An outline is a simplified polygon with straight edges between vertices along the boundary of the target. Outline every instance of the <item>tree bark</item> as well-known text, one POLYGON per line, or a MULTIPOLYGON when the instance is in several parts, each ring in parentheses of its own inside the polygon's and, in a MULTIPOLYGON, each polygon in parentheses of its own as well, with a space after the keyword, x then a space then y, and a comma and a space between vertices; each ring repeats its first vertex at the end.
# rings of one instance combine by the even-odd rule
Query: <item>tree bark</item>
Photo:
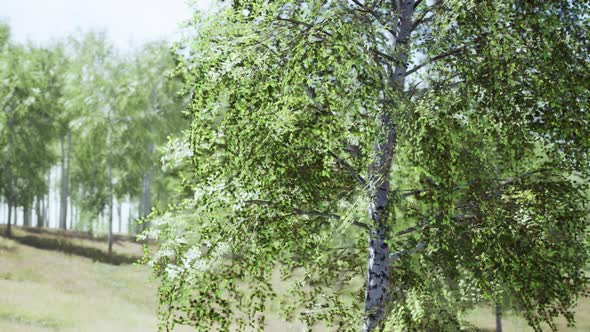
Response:
MULTIPOLYGON (((391 262, 390 257, 390 249, 387 243, 390 224, 388 218, 393 214, 390 193, 390 173, 393 161, 396 142, 396 129, 392 117, 392 109, 396 107, 393 102, 386 100, 377 127, 377 134, 373 154, 373 159, 369 171, 369 189, 371 198, 368 209, 369 215, 373 223, 373 228, 369 233, 368 249, 369 253, 367 272, 365 300, 365 315, 363 323, 363 332, 379 330, 384 322, 386 306, 392 292, 389 278, 391 262)), ((387 86, 400 94, 404 89, 408 55, 408 42, 412 27, 412 17, 414 13, 414 1, 403 0, 397 3, 395 17, 399 17, 398 32, 394 45, 394 58, 398 60, 388 79, 387 86)))
POLYGON ((31 225, 31 219, 32 211, 29 204, 27 204, 27 205, 23 207, 23 226, 26 227, 30 227, 31 225))
POLYGON ((69 187, 69 170, 71 147, 71 133, 69 130, 68 133, 63 135, 60 137, 61 153, 61 188, 60 203, 59 226, 62 229, 67 229, 67 222, 69 187), (66 153, 65 144, 66 134, 68 141, 68 150, 66 153))
POLYGON ((8 202, 8 221, 6 231, 6 237, 11 238, 12 236, 11 222, 12 218, 12 208, 10 200, 8 202))
POLYGON ((498 303, 496 303, 495 307, 496 325, 496 332, 502 332, 502 317, 501 319, 502 314, 501 309, 501 305, 498 303))
POLYGON ((38 228, 42 228, 43 226, 43 218, 41 204, 41 197, 39 196, 38 195, 35 199, 35 205, 36 223, 36 227, 38 228))
POLYGON ((74 205, 70 197, 69 208, 70 206, 70 211, 69 215, 70 221, 69 229, 73 229, 74 227, 74 205))
POLYGON ((44 199, 43 204, 43 208, 45 227, 50 228, 51 228, 50 215, 50 210, 49 208, 51 195, 50 197, 51 191, 51 168, 47 176, 47 183, 48 189, 46 197, 44 199))
MULTIPOLYGON (((153 152, 154 148, 154 143, 150 142, 147 147, 148 161, 149 165, 142 182, 143 185, 142 188, 143 189, 141 203, 140 217, 146 217, 151 212, 152 204, 151 193, 151 189, 153 178, 153 171, 151 165, 151 156, 153 152)), ((144 223, 140 226, 142 231, 146 229, 147 225, 148 224, 144 223)))
POLYGON ((121 235, 122 233, 122 202, 119 202, 118 207, 118 231, 121 235))
POLYGON ((109 209, 108 242, 108 252, 109 256, 112 256, 113 236, 113 166, 112 151, 109 154, 109 169, 108 173, 109 179, 109 209))
MULTIPOLYGON (((11 239, 12 233, 11 219, 12 208, 14 201, 14 194, 13 181, 14 181, 12 173, 12 167, 10 164, 7 169, 8 183, 8 197, 7 199, 9 211, 8 214, 8 222, 6 230, 6 236, 11 239)), ((10 115, 9 124, 9 148, 12 149, 13 147, 13 139, 14 119, 13 115, 10 115)))
MULTIPOLYGON (((153 176, 150 168, 144 176, 144 185, 142 199, 142 207, 141 216, 142 218, 148 216, 151 211, 151 188, 153 176)), ((142 232, 148 226, 144 222, 141 226, 142 232)))

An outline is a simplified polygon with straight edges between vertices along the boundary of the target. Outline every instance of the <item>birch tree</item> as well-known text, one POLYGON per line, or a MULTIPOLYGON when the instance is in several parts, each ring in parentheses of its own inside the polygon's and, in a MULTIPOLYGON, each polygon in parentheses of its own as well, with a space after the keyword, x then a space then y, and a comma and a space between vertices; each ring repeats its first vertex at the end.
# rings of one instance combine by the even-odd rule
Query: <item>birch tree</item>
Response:
POLYGON ((186 82, 185 92, 191 97, 192 130, 171 154, 192 161, 192 174, 186 179, 195 196, 153 219, 154 228, 145 236, 155 236, 161 244, 150 260, 160 281, 161 329, 169 329, 180 322, 204 331, 215 327, 228 331, 231 324, 263 328, 267 300, 278 295, 270 280, 277 267, 294 284, 283 303, 287 317, 296 318, 311 326, 320 319, 340 330, 446 330, 460 327, 460 304, 469 293, 494 303, 508 292, 516 298, 529 324, 537 331, 561 314, 572 324, 575 301, 588 284, 584 272, 588 259, 585 235, 588 212, 580 179, 589 176, 588 39, 590 9, 586 1, 348 1, 237 1, 218 5, 212 14, 197 13, 188 25, 193 34, 180 46, 179 70, 186 82))
MULTIPOLYGON (((48 190, 45 179, 54 159, 53 151, 48 143, 53 139, 53 121, 55 114, 55 105, 59 103, 55 98, 54 90, 59 88, 59 82, 53 81, 58 65, 59 44, 46 49, 9 43, 0 57, 0 66, 4 79, 0 88, 1 104, 3 113, 0 119, 0 128, 2 128, 2 161, 1 166, 3 178, 3 185, 9 207, 9 212, 19 206, 23 208, 23 226, 31 226, 33 204, 36 198, 44 195, 48 190)), ((12 223, 8 222, 7 232, 9 236, 12 223)))

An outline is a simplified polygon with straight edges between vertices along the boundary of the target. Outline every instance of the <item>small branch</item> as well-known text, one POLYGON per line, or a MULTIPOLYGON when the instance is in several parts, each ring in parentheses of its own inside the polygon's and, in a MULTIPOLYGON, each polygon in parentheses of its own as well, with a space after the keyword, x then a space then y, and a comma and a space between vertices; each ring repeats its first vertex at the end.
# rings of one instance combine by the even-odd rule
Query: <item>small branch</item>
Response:
POLYGON ((368 13, 372 16, 390 33, 394 36, 396 35, 394 31, 389 28, 388 27, 386 23, 382 21, 382 19, 375 11, 368 7, 364 4, 357 0, 352 0, 353 4, 354 3, 362 9, 361 11, 368 13))
POLYGON ((408 76, 414 73, 425 66, 435 62, 439 60, 455 54, 460 52, 466 49, 466 46, 463 46, 443 53, 436 56, 427 60, 424 62, 406 71, 406 76, 408 76))
POLYGON ((310 29, 314 27, 313 25, 300 21, 291 18, 287 18, 277 17, 277 20, 292 23, 296 25, 302 25, 310 29))
POLYGON ((404 256, 405 256, 416 253, 423 250, 428 246, 427 242, 419 242, 416 246, 410 249, 409 249, 398 251, 390 255, 390 262, 393 263, 398 261, 404 256))
MULTIPOLYGON (((300 21, 290 18, 283 18, 279 16, 278 18, 277 16, 277 20, 282 21, 288 22, 297 25, 301 25, 306 27, 307 28, 306 31, 308 31, 316 26, 314 25, 300 21)), ((325 34, 331 37, 333 35, 329 32, 323 30, 322 28, 318 29, 320 32, 325 34)))
POLYGON ((395 58, 391 56, 379 51, 380 50, 374 49, 373 51, 376 55, 381 57, 389 61, 394 62, 395 62, 395 58))
POLYGON ((354 168, 343 159, 338 156, 334 153, 328 150, 328 154, 333 157, 336 161, 338 163, 349 171, 359 184, 365 186, 367 182, 366 181, 354 168))
POLYGON ((340 216, 334 214, 321 212, 320 211, 312 210, 304 210, 297 208, 293 209, 296 214, 310 216, 314 216, 318 217, 329 218, 340 219, 340 216))
POLYGON ((426 192, 430 192, 432 190, 430 189, 419 189, 417 190, 409 191, 404 193, 400 195, 401 198, 405 198, 413 196, 426 192))
POLYGON ((424 1, 422 0, 416 0, 414 3, 414 8, 416 8, 424 1))
POLYGON ((305 86, 304 91, 305 89, 305 93, 311 101, 313 101, 315 108, 324 113, 328 112, 328 111, 324 105, 317 101, 315 92, 311 87, 307 86, 305 86))
POLYGON ((437 217, 434 218, 429 220, 425 220, 421 222, 417 225, 412 227, 407 228, 396 233, 395 232, 395 236, 402 236, 413 232, 418 230, 423 229, 434 219, 437 217))
MULTIPOLYGON (((329 218, 340 220, 342 220, 341 216, 331 213, 323 212, 315 210, 306 210, 294 207, 296 208, 289 208, 293 210, 294 214, 301 215, 316 217, 329 218)), ((270 201, 260 200, 249 200, 244 202, 247 203, 266 206, 276 206, 279 205, 270 201)), ((353 225, 362 228, 366 230, 370 230, 370 227, 366 224, 354 220, 349 222, 353 225)))
POLYGON ((412 31, 414 31, 421 23, 425 21, 426 15, 431 11, 429 10, 424 10, 420 15, 412 24, 411 32, 412 31))
MULTIPOLYGON (((367 181, 348 163, 343 159, 333 152, 328 150, 327 152, 334 160, 348 171, 355 179, 358 183, 364 186, 367 185, 367 181)), ((313 91, 311 88, 306 88, 306 92, 311 99, 315 101, 313 91)), ((323 105, 317 102, 316 101, 317 106, 322 112, 326 111, 323 105)), ((317 140, 321 140, 320 138, 312 134, 317 140)))

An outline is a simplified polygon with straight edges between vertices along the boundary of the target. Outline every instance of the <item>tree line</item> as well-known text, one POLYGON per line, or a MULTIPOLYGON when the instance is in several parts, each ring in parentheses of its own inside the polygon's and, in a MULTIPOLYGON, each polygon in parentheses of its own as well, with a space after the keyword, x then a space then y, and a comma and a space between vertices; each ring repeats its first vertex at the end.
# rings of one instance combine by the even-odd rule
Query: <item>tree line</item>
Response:
POLYGON ((6 212, 0 217, 6 225, 6 235, 11 236, 12 226, 17 223, 16 214, 17 208, 22 209, 22 225, 28 227, 50 227, 49 213, 51 188, 57 188, 59 217, 50 223, 63 230, 74 229, 92 234, 108 233, 108 251, 112 251, 112 234, 127 229, 130 234, 135 234, 145 228, 134 221, 149 214, 153 207, 165 207, 175 195, 174 189, 177 178, 159 168, 160 150, 169 136, 185 125, 182 97, 178 96, 179 80, 174 77, 175 59, 168 42, 153 42, 125 52, 118 51, 104 33, 96 32, 83 33, 54 41, 48 45, 21 44, 10 40, 10 26, 1 23, 0 28, 0 159, 0 197, 6 212), (129 225, 122 225, 122 206, 134 206, 134 211, 129 211, 129 225))

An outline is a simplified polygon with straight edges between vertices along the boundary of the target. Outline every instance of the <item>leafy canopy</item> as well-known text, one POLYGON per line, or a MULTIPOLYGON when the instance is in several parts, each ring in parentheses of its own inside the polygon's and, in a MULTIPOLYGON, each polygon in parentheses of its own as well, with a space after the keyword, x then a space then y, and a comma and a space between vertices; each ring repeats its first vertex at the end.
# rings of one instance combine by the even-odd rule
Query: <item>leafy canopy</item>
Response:
POLYGON ((286 316, 305 321, 309 327, 321 319, 343 330, 356 330, 364 314, 362 278, 366 275, 367 231, 382 226, 373 224, 366 212, 377 179, 368 175, 377 143, 384 141, 383 115, 391 117, 396 136, 391 168, 385 175, 392 184, 386 222, 388 245, 397 251, 391 256, 390 284, 384 327, 395 330, 445 329, 461 324, 458 314, 481 299, 499 302, 509 295, 536 331, 561 314, 573 323, 572 309, 588 283, 584 273, 588 257, 585 235, 588 209, 584 192, 589 170, 590 125, 588 109, 590 8, 586 1, 415 1, 410 38, 404 43, 396 43, 398 1, 242 1, 218 5, 213 14, 196 13, 189 26, 195 32, 179 48, 179 70, 186 83, 184 92, 191 97, 192 126, 184 141, 173 141, 167 162, 192 166, 183 183, 194 195, 170 210, 154 216, 153 229, 146 235, 158 238, 160 247, 149 259, 162 284, 159 290, 162 328, 171 328, 177 323, 192 325, 199 330, 263 325, 269 298, 280 297, 286 316), (278 267, 292 286, 287 293, 274 289, 271 278, 278 267), (401 87, 392 83, 398 67, 408 67, 401 87))

